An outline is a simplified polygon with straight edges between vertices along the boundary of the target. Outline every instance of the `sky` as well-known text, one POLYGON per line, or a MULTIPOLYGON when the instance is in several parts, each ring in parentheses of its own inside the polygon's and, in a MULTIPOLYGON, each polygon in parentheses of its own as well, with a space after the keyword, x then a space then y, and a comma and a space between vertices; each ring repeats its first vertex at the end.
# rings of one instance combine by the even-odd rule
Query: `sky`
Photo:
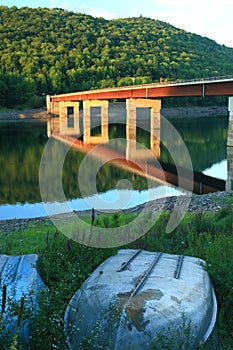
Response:
POLYGON ((78 12, 89 14, 95 17, 102 17, 106 19, 110 19, 143 16, 167 22, 178 28, 215 40, 216 42, 233 48, 232 20, 233 12, 233 0, 143 0, 69 0, 0 0, 0 5, 23 7, 21 6, 33 7, 62 8, 69 11, 78 12))

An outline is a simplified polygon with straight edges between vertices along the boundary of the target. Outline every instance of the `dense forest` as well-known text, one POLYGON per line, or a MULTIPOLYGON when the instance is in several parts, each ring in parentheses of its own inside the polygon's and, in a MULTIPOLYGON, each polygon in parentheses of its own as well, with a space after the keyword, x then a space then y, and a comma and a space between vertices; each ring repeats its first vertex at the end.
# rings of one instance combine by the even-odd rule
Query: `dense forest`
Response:
POLYGON ((43 95, 106 87, 128 85, 155 82, 161 78, 170 80, 195 78, 233 74, 233 49, 219 44, 212 40, 182 30, 160 21, 142 17, 110 20, 67 11, 57 8, 53 9, 41 8, 34 9, 26 7, 21 8, 0 6, 0 47, 1 53, 0 62, 0 105, 10 107, 30 101, 35 105, 44 99, 43 95))

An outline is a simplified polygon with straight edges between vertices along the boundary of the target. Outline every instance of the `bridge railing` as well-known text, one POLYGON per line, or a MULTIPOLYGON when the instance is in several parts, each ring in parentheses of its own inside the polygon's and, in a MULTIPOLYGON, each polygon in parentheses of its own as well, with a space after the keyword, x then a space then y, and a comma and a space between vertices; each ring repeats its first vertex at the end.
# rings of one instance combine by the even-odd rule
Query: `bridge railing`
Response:
POLYGON ((184 79, 179 79, 172 81, 167 81, 161 83, 163 84, 169 84, 184 83, 197 82, 220 81, 229 80, 233 80, 233 75, 227 75, 225 76, 217 76, 201 78, 191 79, 182 80, 184 79))
POLYGON ((166 80, 162 80, 159 82, 143 84, 134 85, 130 85, 115 87, 106 88, 102 88, 85 91, 86 93, 90 92, 97 91, 101 92, 115 90, 130 89, 135 88, 146 87, 155 86, 168 85, 181 84, 190 83, 207 82, 216 81, 233 80, 233 75, 227 75, 225 76, 217 76, 201 78, 190 79, 186 79, 166 80))
MULTIPOLYGON (((91 94, 97 92, 104 92, 120 90, 133 89, 135 89, 143 87, 154 87, 164 85, 164 86, 169 85, 174 85, 195 83, 199 83, 215 81, 233 80, 233 75, 227 75, 225 76, 217 76, 194 79, 186 79, 188 80, 183 79, 169 80, 164 80, 160 79, 160 82, 150 83, 146 84, 132 85, 123 86, 106 88, 93 89, 85 91, 81 91, 78 93, 83 94, 91 94)), ((74 93, 69 93, 65 95, 71 95, 74 93)))

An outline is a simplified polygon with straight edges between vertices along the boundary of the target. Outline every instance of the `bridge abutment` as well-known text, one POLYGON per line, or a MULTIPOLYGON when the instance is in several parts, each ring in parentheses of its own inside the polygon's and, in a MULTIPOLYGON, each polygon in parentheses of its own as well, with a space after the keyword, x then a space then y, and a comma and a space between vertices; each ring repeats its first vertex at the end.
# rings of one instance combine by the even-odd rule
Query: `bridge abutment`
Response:
POLYGON ((59 116, 60 112, 60 102, 51 101, 51 97, 52 96, 48 95, 46 97, 47 113, 51 116, 59 116))
POLYGON ((108 129, 108 110, 109 102, 106 100, 84 100, 83 107, 83 140, 84 144, 97 144, 105 142, 108 142, 109 138, 108 129), (100 107, 101 109, 101 120, 100 124, 101 128, 101 132, 100 135, 94 135, 96 136, 91 135, 91 129, 92 131, 91 122, 91 108, 94 107, 100 107))
POLYGON ((126 123, 126 137, 127 141, 126 158, 129 159, 147 159, 153 156, 158 157, 160 156, 160 120, 161 100, 137 99, 131 99, 126 99, 126 108, 127 112, 126 123), (150 151, 144 148, 138 150, 136 141, 137 137, 137 130, 136 132, 137 124, 137 108, 150 108, 150 151))
POLYGON ((231 96, 230 98, 229 96, 228 104, 229 118, 228 135, 227 142, 227 146, 233 147, 233 96, 231 96))

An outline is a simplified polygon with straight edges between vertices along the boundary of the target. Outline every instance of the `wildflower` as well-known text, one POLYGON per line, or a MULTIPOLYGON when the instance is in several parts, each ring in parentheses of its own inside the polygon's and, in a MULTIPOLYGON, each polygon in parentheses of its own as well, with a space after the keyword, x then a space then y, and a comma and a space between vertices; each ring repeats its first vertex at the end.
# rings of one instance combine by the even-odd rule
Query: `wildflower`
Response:
POLYGON ((92 208, 91 222, 91 225, 94 225, 95 217, 95 210, 96 209, 92 208))
POLYGON ((71 248, 71 244, 70 239, 68 239, 67 244, 67 248, 70 252, 71 248))

